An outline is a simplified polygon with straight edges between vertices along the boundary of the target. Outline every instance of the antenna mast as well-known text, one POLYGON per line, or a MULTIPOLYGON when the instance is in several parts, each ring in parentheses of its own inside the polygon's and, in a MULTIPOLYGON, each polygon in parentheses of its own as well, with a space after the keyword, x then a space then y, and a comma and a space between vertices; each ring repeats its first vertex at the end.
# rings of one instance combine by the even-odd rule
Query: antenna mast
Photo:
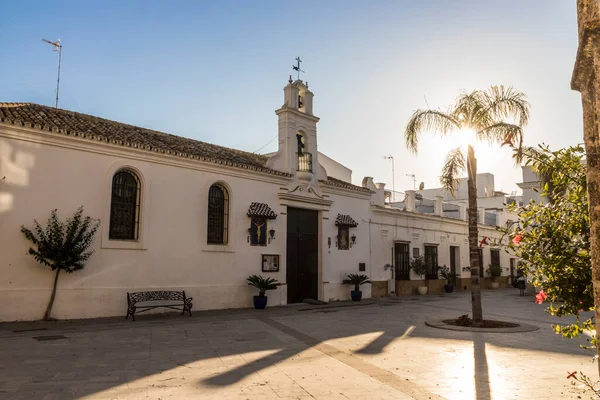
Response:
POLYGON ((60 73, 62 54, 62 45, 60 39, 59 39, 55 42, 54 42, 44 39, 41 40, 53 46, 53 51, 58 51, 59 55, 58 66, 58 71, 57 84, 56 93, 55 108, 58 108, 59 93, 60 77, 60 73))
POLYGON ((394 158, 391 154, 387 156, 382 157, 385 159, 390 159, 392 163, 392 192, 393 190, 392 197, 392 201, 395 201, 395 171, 394 162, 394 158))
POLYGON ((416 190, 416 178, 414 173, 410 174, 406 174, 406 176, 411 177, 413 180, 413 190, 416 190))

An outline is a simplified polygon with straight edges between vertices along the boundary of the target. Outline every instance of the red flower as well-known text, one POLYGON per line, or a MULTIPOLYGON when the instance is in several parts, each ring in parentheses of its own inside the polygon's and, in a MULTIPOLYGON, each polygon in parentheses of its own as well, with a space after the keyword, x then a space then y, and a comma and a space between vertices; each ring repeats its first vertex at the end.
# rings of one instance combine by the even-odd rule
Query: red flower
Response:
POLYGON ((488 243, 487 238, 488 240, 487 236, 484 236, 482 240, 479 242, 479 246, 480 248, 484 246, 482 245, 487 245, 488 243))
POLYGON ((547 299, 547 296, 544 290, 540 290, 540 291, 536 296, 536 301, 534 301, 538 304, 542 304, 543 301, 547 299))
POLYGON ((510 132, 506 137, 505 140, 501 145, 501 147, 508 144, 511 147, 513 147, 512 140, 514 136, 514 132, 510 132))
POLYGON ((576 379, 576 376, 575 376, 577 372, 578 371, 572 371, 574 372, 570 372, 567 377, 567 379, 568 379, 575 377, 576 379))
POLYGON ((512 241, 515 245, 519 245, 522 239, 523 239, 523 235, 519 234, 518 235, 514 235, 516 236, 512 239, 512 241))

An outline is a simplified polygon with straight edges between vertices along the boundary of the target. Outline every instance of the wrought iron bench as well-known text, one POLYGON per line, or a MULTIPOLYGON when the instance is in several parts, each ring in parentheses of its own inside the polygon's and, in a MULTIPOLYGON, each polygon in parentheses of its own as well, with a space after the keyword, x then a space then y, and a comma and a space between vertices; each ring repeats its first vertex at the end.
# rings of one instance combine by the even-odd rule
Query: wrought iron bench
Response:
POLYGON ((133 320, 135 321, 135 315, 155 308, 162 307, 173 309, 181 312, 182 316, 186 311, 191 317, 192 299, 185 296, 185 291, 148 291, 146 292, 141 292, 127 293, 127 311, 126 320, 131 315, 133 320))

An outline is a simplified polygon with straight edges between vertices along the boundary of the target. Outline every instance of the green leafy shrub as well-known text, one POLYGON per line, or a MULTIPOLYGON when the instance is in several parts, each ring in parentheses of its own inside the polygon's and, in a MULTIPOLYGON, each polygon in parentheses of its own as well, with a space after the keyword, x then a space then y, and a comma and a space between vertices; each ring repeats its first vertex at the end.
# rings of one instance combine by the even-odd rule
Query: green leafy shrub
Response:
POLYGON ((258 289, 260 297, 264 297, 267 290, 275 290, 279 284, 277 280, 269 277, 265 278, 259 275, 251 275, 246 279, 249 285, 254 287, 258 289))
POLYGON ((447 284, 453 284, 458 275, 455 273, 451 272, 450 268, 445 265, 443 266, 438 268, 438 270, 443 279, 447 280, 447 284))
MULTIPOLYGON (((556 332, 566 337, 580 336, 585 329, 595 330, 592 318, 581 321, 579 316, 581 311, 593 310, 594 305, 590 251, 590 229, 588 207, 586 177, 586 166, 582 161, 585 154, 581 145, 552 152, 547 146, 540 145, 538 149, 530 148, 525 150, 526 164, 531 165, 541 178, 543 183, 542 195, 545 199, 541 202, 531 202, 521 207, 514 205, 508 209, 518 214, 519 224, 503 230, 506 248, 521 259, 520 268, 534 286, 542 286, 549 302, 548 313, 559 317, 572 315, 578 318, 574 324, 554 327, 556 332)), ((591 343, 596 344, 595 338, 591 343)))
POLYGON ((427 267, 424 256, 418 256, 411 259, 410 264, 410 268, 419 276, 423 279, 427 272, 427 267))
POLYGON ((489 264, 487 269, 486 272, 492 279, 494 282, 496 277, 500 277, 502 273, 502 268, 500 265, 496 264, 489 264))
POLYGON ((52 293, 45 313, 43 318, 46 320, 50 319, 53 303, 55 298, 59 274, 61 270, 70 273, 84 268, 88 259, 94 253, 89 249, 100 222, 88 216, 83 217, 83 207, 80 207, 73 215, 64 222, 59 219, 56 209, 51 211, 46 227, 41 226, 35 219, 33 231, 21 225, 21 231, 34 246, 29 248, 28 253, 34 257, 37 262, 56 271, 52 293))
POLYGON ((343 280, 343 284, 347 284, 354 285, 354 291, 358 291, 360 290, 360 286, 367 283, 370 283, 370 280, 368 276, 360 274, 348 274, 346 279, 343 280))

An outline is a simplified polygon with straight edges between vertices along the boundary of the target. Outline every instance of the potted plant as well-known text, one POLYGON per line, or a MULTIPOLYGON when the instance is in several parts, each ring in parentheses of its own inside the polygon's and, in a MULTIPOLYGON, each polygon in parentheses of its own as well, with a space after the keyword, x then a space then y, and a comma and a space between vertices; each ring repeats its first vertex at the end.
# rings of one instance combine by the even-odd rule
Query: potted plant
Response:
POLYGON ((365 275, 353 274, 348 274, 347 276, 348 278, 343 280, 343 284, 347 284, 354 285, 354 289, 351 294, 352 301, 360 301, 362 297, 362 293, 360 290, 360 286, 363 284, 370 283, 369 277, 365 275))
MULTIPOLYGON (((427 266, 425 262, 424 256, 418 256, 411 259, 410 264, 410 268, 423 280, 425 275, 427 272, 427 266)), ((421 296, 427 294, 428 288, 426 285, 425 281, 423 281, 423 286, 418 286, 418 292, 421 296)))
POLYGON ((501 266, 497 264, 489 264, 488 266, 487 273, 492 279, 491 288, 494 289, 498 289, 499 287, 499 282, 496 282, 496 277, 497 277, 501 276, 502 270, 501 266))
POLYGON ((275 279, 269 277, 267 278, 257 275, 252 275, 247 278, 248 285, 255 287, 259 290, 259 295, 253 297, 253 300, 255 309, 265 309, 267 304, 267 297, 265 294, 267 290, 272 290, 276 289, 279 284, 275 279))
POLYGON ((446 279, 447 282, 444 286, 446 293, 452 293, 454 289, 454 283, 457 276, 457 274, 450 271, 450 268, 445 265, 443 267, 439 267, 439 272, 442 277, 442 278, 446 279))

